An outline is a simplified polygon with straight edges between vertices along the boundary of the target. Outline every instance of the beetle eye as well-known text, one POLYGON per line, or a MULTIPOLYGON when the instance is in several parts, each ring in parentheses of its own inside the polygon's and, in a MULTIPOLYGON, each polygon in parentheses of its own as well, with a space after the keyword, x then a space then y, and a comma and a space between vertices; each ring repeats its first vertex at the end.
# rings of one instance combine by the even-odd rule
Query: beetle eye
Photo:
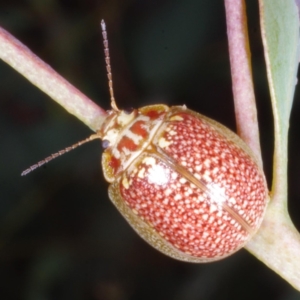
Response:
POLYGON ((133 112, 134 108, 133 107, 129 107, 129 108, 124 109, 124 113, 128 115, 129 115, 133 112))
POLYGON ((102 142, 102 146, 103 150, 107 149, 109 146, 110 142, 107 140, 103 140, 102 142))

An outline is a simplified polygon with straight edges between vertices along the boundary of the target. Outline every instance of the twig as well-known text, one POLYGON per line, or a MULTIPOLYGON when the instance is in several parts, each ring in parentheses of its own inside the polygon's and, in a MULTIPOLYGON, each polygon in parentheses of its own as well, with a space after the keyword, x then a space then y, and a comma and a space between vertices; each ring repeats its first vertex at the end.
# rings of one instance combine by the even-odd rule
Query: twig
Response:
POLYGON ((44 62, 33 53, 24 45, 5 30, 0 27, 0 58, 2 59, 25 77, 54 100, 62 106, 69 112, 74 115, 93 130, 96 131, 100 126, 106 114, 106 112, 67 81, 55 71, 50 66, 44 62))

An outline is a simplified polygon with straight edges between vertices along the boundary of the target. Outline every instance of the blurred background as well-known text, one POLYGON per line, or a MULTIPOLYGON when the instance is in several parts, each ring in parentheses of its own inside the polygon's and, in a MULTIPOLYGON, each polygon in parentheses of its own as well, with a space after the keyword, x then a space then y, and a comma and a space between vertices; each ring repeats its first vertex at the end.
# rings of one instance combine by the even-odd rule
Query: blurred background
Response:
MULTIPOLYGON (((223 261, 207 264, 192 264, 176 261, 161 254, 146 244, 129 226, 107 198, 107 186, 100 167, 101 146, 99 141, 89 143, 24 177, 19 176, 24 169, 49 155, 90 135, 91 131, 7 65, 0 61, 0 281, 0 299, 51 300, 69 299, 78 300, 172 299, 179 300, 210 299, 300 299, 300 294, 244 249, 223 261)), ((223 1, 215 0, 71 0, 0 0, 0 24, 84 93, 105 109, 110 109, 101 33, 99 23, 102 18, 106 20, 110 46, 115 94, 119 108, 137 107, 157 103, 172 105, 186 104, 190 108, 214 119, 235 130, 224 8, 223 1)), ((259 25, 257 1, 247 1, 249 29, 265 171, 270 187, 273 150, 273 133, 272 116, 259 25)), ((300 140, 297 122, 300 118, 299 94, 297 91, 291 118, 289 182, 289 211, 296 226, 300 230, 300 155, 300 140)))

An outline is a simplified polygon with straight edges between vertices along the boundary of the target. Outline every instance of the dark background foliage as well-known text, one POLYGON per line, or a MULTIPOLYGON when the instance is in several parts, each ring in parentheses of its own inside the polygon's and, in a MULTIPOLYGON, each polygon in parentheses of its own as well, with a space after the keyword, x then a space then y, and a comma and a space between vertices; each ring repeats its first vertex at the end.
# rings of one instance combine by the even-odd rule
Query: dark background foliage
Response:
MULTIPOLYGON (((300 299, 300 295, 276 274, 244 250, 223 261, 207 264, 191 264, 175 261, 161 254, 142 241, 123 219, 107 198, 107 184, 104 180, 100 166, 101 147, 97 141, 84 146, 25 177, 20 176, 21 171, 44 157, 88 136, 91 132, 81 123, 1 61, 0 66, 0 138, 0 299, 39 299, 110 300, 137 299, 185 299, 300 299)), ((0 24, 18 38, 67 79, 106 110, 110 107, 99 22, 103 18, 107 21, 116 99, 121 108, 136 107, 161 102, 170 105, 185 104, 190 108, 217 120, 234 130, 235 128, 223 1, 213 0, 97 0, 30 0, 1 0, 0 5, 0 24)), ((272 116, 260 35, 257 2, 248 0, 249 28, 265 170, 270 185, 273 147, 272 116)), ((299 210, 300 196, 299 173, 300 168, 298 124, 300 99, 296 95, 291 121, 290 146, 290 160, 289 211, 296 226, 300 229, 299 210)))

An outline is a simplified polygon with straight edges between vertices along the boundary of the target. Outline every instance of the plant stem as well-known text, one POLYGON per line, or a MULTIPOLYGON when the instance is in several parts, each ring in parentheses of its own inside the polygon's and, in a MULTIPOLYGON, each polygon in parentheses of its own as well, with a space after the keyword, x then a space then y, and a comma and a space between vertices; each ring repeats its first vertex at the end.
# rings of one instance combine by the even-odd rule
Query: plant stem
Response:
POLYGON ((247 244, 245 248, 253 254, 288 282, 296 289, 300 291, 300 245, 299 234, 290 219, 289 216, 284 208, 273 204, 273 198, 268 208, 263 222, 259 231, 247 244))
POLYGON ((229 51, 231 69, 234 101, 235 105, 235 111, 237 127, 237 131, 239 135, 248 145, 251 148, 260 164, 262 164, 257 117, 256 107, 252 75, 250 52, 247 24, 246 9, 245 2, 240 0, 225 0, 225 5, 229 51))
POLYGON ((106 112, 72 85, 33 53, 24 45, 4 29, 0 27, 0 58, 10 65, 12 67, 63 107, 70 113, 74 115, 93 130, 97 131, 106 115, 106 112))
MULTIPOLYGON (((245 247, 249 251, 277 273, 298 290, 300 290, 300 238, 299 234, 292 223, 287 212, 286 205, 286 198, 282 197, 285 191, 286 183, 277 182, 279 189, 272 189, 277 191, 272 194, 272 198, 267 208, 263 223, 258 231, 245 247)), ((245 2, 242 0, 225 0, 226 16, 231 68, 232 72, 232 80, 238 131, 240 135, 252 149, 259 159, 261 158, 259 142, 259 137, 255 103, 250 62, 250 54, 247 29, 245 2)), ((286 181, 286 167, 274 164, 274 172, 281 173, 276 177, 286 181)), ((280 148, 282 156, 285 154, 287 140, 283 140, 283 144, 280 148)))

